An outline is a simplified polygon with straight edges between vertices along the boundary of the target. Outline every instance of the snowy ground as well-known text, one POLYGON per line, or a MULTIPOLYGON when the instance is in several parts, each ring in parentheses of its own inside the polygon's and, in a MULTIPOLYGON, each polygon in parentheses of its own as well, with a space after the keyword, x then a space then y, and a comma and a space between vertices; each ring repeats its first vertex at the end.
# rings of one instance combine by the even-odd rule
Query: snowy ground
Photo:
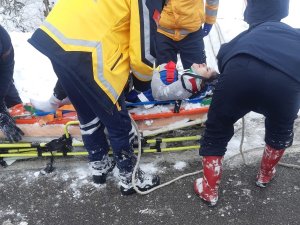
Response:
MULTIPOLYGON (((187 177, 145 196, 135 195, 127 197, 121 195, 118 189, 115 170, 113 176, 109 176, 106 185, 96 185, 92 182, 84 159, 76 158, 60 159, 55 160, 56 171, 50 175, 44 176, 39 175, 39 170, 44 167, 47 161, 41 159, 19 162, 1 171, 0 176, 0 225, 65 225, 69 224, 82 225, 106 224, 111 225, 131 225, 141 224, 150 225, 154 224, 175 225, 203 224, 218 225, 226 224, 239 225, 267 224, 274 225, 298 225, 300 218, 299 208, 300 200, 300 181, 299 170, 282 167, 277 167, 277 175, 268 188, 264 189, 257 188, 254 183, 259 161, 250 164, 247 157, 248 166, 241 165, 233 168, 225 167, 220 188, 220 197, 219 204, 214 208, 209 208, 194 194, 192 186, 194 179, 200 175, 187 177)), ((143 156, 142 169, 159 174, 163 183, 183 174, 195 171, 201 168, 196 150, 186 152, 147 154, 143 156)), ((300 165, 299 154, 286 154, 281 161, 300 165)))
MULTIPOLYGON (((48 99, 52 93, 56 81, 56 77, 48 60, 26 42, 32 33, 22 33, 11 27, 6 27, 11 31, 11 35, 15 50, 16 59, 15 76, 14 75, 16 86, 24 102, 29 102, 29 98, 42 99, 48 99)), ((210 35, 205 40, 209 65, 216 68, 216 62, 214 56, 218 50, 220 42, 228 41, 240 32, 247 29, 247 25, 242 21, 242 15, 241 10, 244 6, 244 1, 236 1, 234 6, 226 1, 221 1, 218 22, 219 26, 215 26, 210 35)), ((264 144, 264 119, 261 115, 254 113, 250 113, 245 117, 246 125, 245 131, 244 150, 254 149, 258 148, 258 154, 251 154, 247 156, 248 162, 257 161, 261 154, 262 148, 264 144)), ((174 170, 174 174, 189 167, 189 162, 200 161, 196 151, 192 151, 185 154, 168 154, 166 159, 158 156, 146 157, 142 161, 142 168, 153 173, 158 172, 163 176, 164 167, 162 165, 162 161, 166 160, 171 164, 170 168, 174 170)), ((89 176, 86 163, 83 161, 75 166, 69 173, 65 172, 54 179, 59 183, 67 183, 64 187, 66 191, 70 190, 73 194, 72 198, 78 198, 86 193, 81 191, 83 185, 89 185, 89 189, 99 190, 103 187, 93 186, 87 180, 89 176)), ((7 209, 0 207, 0 225, 27 225, 26 215, 19 215, 17 209, 8 207, 7 209), (3 220, 9 215, 15 215, 15 218, 20 217, 17 224, 8 219, 3 220)), ((27 161, 25 162, 16 163, 16 167, 8 167, 8 171, 17 167, 25 169, 24 173, 16 178, 23 177, 22 186, 33 184, 38 178, 39 167, 34 166, 36 162, 31 163, 27 161)), ((241 139, 242 124, 239 120, 235 126, 235 134, 228 146, 228 151, 226 157, 228 158, 238 153, 241 139)), ((296 11, 300 6, 298 0, 291 0, 291 15, 284 21, 295 27, 300 27, 300 14, 296 11)), ((295 124, 295 138, 294 145, 299 147, 300 143, 300 119, 298 118, 295 124)), ((241 165, 240 157, 235 165, 241 165)), ((0 188, 5 187, 5 183, 0 183, 0 188)), ((145 209, 142 213, 148 214, 151 213, 145 209)), ((6 178, 7 183, 13 181, 6 178)), ((112 179, 116 184, 115 176, 112 179)), ((0 169, 1 173, 5 171, 0 169)))

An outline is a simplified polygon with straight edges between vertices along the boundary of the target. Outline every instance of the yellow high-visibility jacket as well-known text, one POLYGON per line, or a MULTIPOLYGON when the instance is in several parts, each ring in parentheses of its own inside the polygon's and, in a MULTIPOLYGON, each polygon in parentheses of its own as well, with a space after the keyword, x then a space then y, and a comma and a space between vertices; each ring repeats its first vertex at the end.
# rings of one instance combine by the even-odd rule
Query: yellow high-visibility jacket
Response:
POLYGON ((203 0, 167 0, 165 5, 160 15, 160 18, 158 24, 158 32, 159 32, 176 41, 182 40, 188 34, 199 30, 203 23, 215 24, 218 8, 219 0, 206 0, 205 8, 203 0))
POLYGON ((107 95, 115 105, 128 79, 130 69, 139 80, 146 81, 150 81, 152 77, 152 64, 154 59, 150 52, 150 42, 148 33, 150 28, 149 23, 150 18, 147 13, 147 8, 143 0, 59 0, 54 7, 40 28, 46 33, 65 51, 88 52, 92 54, 92 69, 94 79, 99 86, 107 95))

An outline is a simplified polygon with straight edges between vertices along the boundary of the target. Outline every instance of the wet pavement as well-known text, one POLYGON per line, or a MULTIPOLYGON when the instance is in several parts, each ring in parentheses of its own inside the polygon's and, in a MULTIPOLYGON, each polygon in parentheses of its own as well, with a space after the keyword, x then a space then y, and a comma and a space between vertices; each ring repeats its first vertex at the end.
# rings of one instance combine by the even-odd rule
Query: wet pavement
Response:
MULTIPOLYGON (((194 194, 192 184, 197 175, 185 178, 145 196, 138 195, 122 196, 119 191, 116 178, 112 175, 108 179, 107 184, 101 186, 93 184, 87 173, 87 168, 85 158, 71 158, 65 159, 61 158, 56 160, 56 169, 54 173, 46 176, 39 175, 39 171, 46 163, 46 159, 34 159, 18 161, 6 168, 0 168, 0 225, 87 225, 106 224, 110 225, 117 224, 133 225, 144 224, 168 224, 173 225, 178 224, 203 224, 218 225, 225 224, 258 225, 262 224, 275 225, 300 225, 300 170, 277 166, 277 176, 267 188, 263 189, 256 187, 254 183, 255 177, 259 163, 258 159, 248 161, 249 165, 245 165, 227 162, 224 168, 222 182, 220 188, 220 197, 217 207, 209 208, 194 194)), ((152 165, 151 162, 155 161, 156 165, 148 167, 154 169, 160 174, 162 183, 170 180, 180 175, 201 169, 199 165, 199 158, 196 151, 188 151, 190 152, 143 154, 142 163, 152 165), (180 160, 186 163, 182 169, 175 169, 174 162, 180 160)), ((300 153, 290 153, 283 157, 282 162, 300 165, 300 153)), ((300 145, 292 149, 299 151, 300 145)))

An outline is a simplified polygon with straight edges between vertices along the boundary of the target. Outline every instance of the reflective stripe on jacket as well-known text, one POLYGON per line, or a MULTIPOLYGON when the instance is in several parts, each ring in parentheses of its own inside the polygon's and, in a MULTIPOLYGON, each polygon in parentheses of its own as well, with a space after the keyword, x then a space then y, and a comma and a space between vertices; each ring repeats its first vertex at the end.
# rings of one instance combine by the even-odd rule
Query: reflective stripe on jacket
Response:
POLYGON ((207 0, 204 8, 204 0, 168 0, 161 13, 160 18, 158 24, 158 32, 159 32, 176 41, 183 39, 187 34, 199 30, 203 23, 215 24, 218 8, 219 0, 207 0))
POLYGON ((93 62, 93 75, 94 79, 99 86, 108 96, 115 105, 128 79, 130 69, 136 71, 135 74, 140 80, 151 80, 152 74, 152 63, 155 59, 147 52, 150 48, 150 40, 146 40, 149 18, 142 18, 147 15, 147 8, 145 5, 145 0, 78 0, 61 0, 57 2, 44 23, 40 28, 45 32, 60 46, 66 51, 78 51, 91 53, 93 62))

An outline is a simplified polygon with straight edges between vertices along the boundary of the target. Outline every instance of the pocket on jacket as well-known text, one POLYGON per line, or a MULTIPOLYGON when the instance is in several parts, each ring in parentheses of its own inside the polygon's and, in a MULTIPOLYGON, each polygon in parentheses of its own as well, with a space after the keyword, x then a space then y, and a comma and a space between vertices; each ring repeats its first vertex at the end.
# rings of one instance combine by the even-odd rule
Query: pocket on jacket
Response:
POLYGON ((121 60, 123 57, 123 55, 122 52, 114 62, 110 69, 111 71, 115 69, 116 68, 118 64, 121 60))
POLYGON ((106 64, 107 62, 108 67, 111 71, 117 66, 119 61, 121 60, 123 55, 121 51, 120 45, 118 45, 112 56, 111 56, 108 58, 106 64))

